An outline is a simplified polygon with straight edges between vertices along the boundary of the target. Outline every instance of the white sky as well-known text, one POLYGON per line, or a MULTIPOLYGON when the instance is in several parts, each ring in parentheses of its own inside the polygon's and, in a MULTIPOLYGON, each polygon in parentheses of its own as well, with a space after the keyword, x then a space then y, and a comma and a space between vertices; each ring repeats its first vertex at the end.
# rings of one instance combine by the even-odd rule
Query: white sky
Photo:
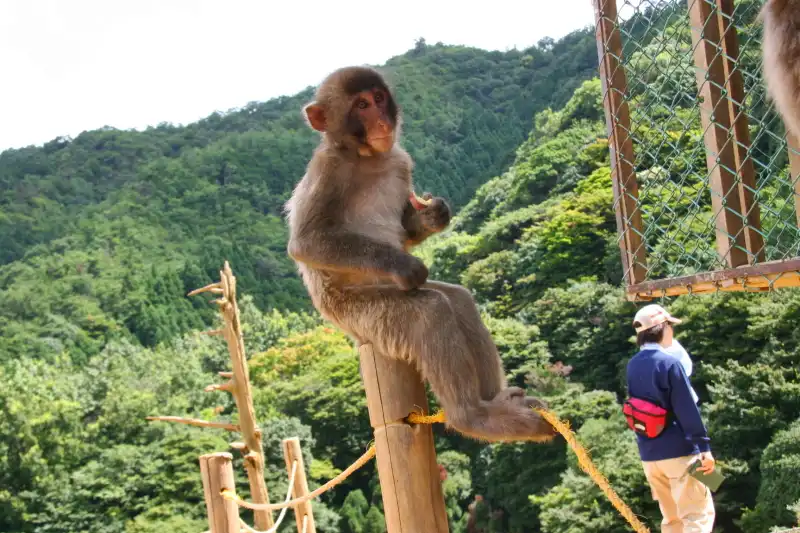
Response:
POLYGON ((528 47, 547 35, 555 39, 594 22, 591 0, 493 0, 476 3, 481 9, 466 9, 463 0, 413 0, 382 2, 223 0, 0 0, 0 150, 45 142, 61 135, 75 136, 82 131, 109 125, 119 128, 141 128, 163 122, 185 124, 220 111, 298 91, 318 83, 330 70, 350 64, 379 64, 413 47, 416 38, 423 37, 429 43, 462 44, 492 50, 528 47))

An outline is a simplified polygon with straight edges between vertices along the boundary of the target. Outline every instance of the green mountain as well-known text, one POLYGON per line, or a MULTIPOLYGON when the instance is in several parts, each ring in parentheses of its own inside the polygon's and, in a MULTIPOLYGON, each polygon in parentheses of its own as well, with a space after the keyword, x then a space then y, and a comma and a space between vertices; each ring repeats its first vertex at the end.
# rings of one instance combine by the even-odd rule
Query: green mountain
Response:
MULTIPOLYGON (((264 435, 268 485, 274 501, 287 490, 280 438, 300 436, 312 490, 351 464, 372 440, 356 356, 348 340, 313 313, 286 252, 281 207, 302 172, 315 140, 299 115, 312 91, 253 105, 181 128, 165 125, 139 132, 104 130, 0 154, 0 505, 0 532, 196 533, 207 529, 196 456, 227 449, 234 437, 220 430, 150 423, 144 417, 161 414, 216 420, 235 419, 235 406, 227 394, 202 392, 228 365, 224 341, 194 333, 217 324, 216 310, 201 296, 186 298, 186 292, 215 280, 226 258, 236 273, 257 416, 264 435)), ((385 64, 405 111, 404 143, 416 160, 419 188, 450 197, 459 212, 451 228, 419 248, 434 278, 461 283, 473 291, 513 382, 548 400, 551 409, 569 421, 617 492, 655 532, 660 519, 619 406, 626 362, 635 351, 630 323, 636 307, 622 297, 607 146, 593 31, 579 31, 559 41, 545 40, 532 49, 502 53, 424 43, 385 64)), ((714 452, 729 479, 715 498, 719 531, 753 533, 796 523, 800 512, 800 327, 800 291, 784 290, 773 295, 735 294, 674 299, 670 310, 686 319, 678 334, 696 362, 692 378, 711 434, 714 452)), ((470 503, 484 497, 474 508, 476 527, 483 533, 628 532, 630 528, 579 467, 565 443, 482 445, 435 428, 438 459, 449 474, 443 486, 452 533, 465 533, 470 503)), ((639 80, 632 110, 641 126, 675 119, 682 159, 699 174, 706 172, 691 140, 699 137, 700 125, 689 116, 692 77, 650 78, 643 56, 679 57, 686 44, 681 5, 661 4, 629 22, 627 31, 642 38, 641 48, 629 50, 639 80), (679 106, 675 117, 651 99, 654 86, 679 106), (646 37, 646 24, 664 29, 646 37)), ((318 532, 370 533, 382 531, 382 504, 374 464, 367 465, 313 504, 318 532)), ((640 173, 666 166, 667 151, 640 160, 640 173)), ((667 209, 679 207, 668 197, 646 199, 667 209)), ((249 498, 243 475, 236 491, 249 498)), ((295 531, 290 516, 279 532, 295 531)), ((672 184, 677 176, 650 172, 672 184)))
MULTIPOLYGON (((303 172, 317 137, 303 122, 300 109, 312 94, 311 88, 297 95, 249 105, 224 115, 217 114, 185 127, 163 125, 141 132, 106 129, 0 154, 0 265, 0 296, 6 304, 0 311, 0 360, 24 356, 51 357, 65 350, 80 358, 91 357, 110 339, 130 335, 149 347, 208 321, 209 311, 182 298, 186 291, 214 279, 222 259, 228 259, 261 308, 306 309, 309 302, 285 250, 286 231, 281 208, 303 172)), ((594 73, 596 61, 592 32, 581 30, 556 43, 504 53, 418 42, 416 48, 384 65, 405 111, 404 143, 417 162, 419 187, 447 196, 456 207, 465 203, 488 176, 498 173, 512 160, 515 148, 526 136, 533 113, 549 105, 561 105, 570 88, 594 73)))

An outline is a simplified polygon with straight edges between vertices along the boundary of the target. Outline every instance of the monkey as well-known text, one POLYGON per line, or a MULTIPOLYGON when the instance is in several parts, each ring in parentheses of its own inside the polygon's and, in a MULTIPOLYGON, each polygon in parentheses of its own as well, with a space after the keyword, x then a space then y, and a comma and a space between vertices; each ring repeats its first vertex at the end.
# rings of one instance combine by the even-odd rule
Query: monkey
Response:
POLYGON ((762 53, 763 57, 763 74, 769 96, 774 102, 777 110, 782 117, 788 133, 800 141, 800 0, 767 0, 759 14, 759 18, 763 25, 762 53))
POLYGON ((414 194, 412 178, 413 160, 398 141, 403 121, 399 107, 381 72, 371 67, 343 67, 328 75, 316 90, 315 99, 302 108, 307 124, 321 134, 320 141, 284 209, 289 230, 288 255, 294 261, 316 310, 359 344, 371 343, 381 354, 411 363, 428 383, 446 414, 447 427, 474 439, 490 442, 551 440, 555 430, 531 407, 545 407, 544 401, 528 396, 520 387, 508 387, 499 354, 470 291, 460 285, 428 280, 428 268, 409 250, 449 227, 451 208, 444 198, 425 193, 421 199, 414 194))

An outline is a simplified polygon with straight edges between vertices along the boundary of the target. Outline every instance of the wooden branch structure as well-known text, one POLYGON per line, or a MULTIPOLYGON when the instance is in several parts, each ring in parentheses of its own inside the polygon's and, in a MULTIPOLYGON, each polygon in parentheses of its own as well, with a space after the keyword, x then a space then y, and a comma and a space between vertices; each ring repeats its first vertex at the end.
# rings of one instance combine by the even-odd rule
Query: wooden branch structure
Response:
POLYGON ((156 421, 169 422, 208 428, 224 429, 228 431, 236 432, 240 432, 240 427, 234 424, 221 422, 216 422, 173 416, 151 416, 145 418, 149 421, 156 421))
POLYGON ((205 499, 210 529, 210 533, 240 533, 240 524, 239 509, 235 502, 228 501, 221 496, 222 489, 234 489, 235 483, 232 462, 232 455, 228 453, 213 453, 199 457, 200 466, 205 499))
MULTIPOLYGON (((190 292, 189 297, 207 291, 220 296, 215 302, 219 307, 224 323, 222 334, 228 346, 231 362, 232 372, 224 374, 230 379, 225 384, 207 386, 206 391, 228 391, 233 397, 237 407, 240 431, 244 442, 242 452, 253 501, 257 503, 269 503, 269 496, 264 477, 264 457, 262 447, 261 433, 257 425, 253 404, 244 344, 236 298, 236 279, 227 260, 220 274, 220 282, 190 292)), ((254 511, 255 528, 262 530, 270 529, 274 523, 271 511, 254 511)), ((209 333, 218 334, 219 329, 209 333)))
POLYGON ((428 405, 424 386, 418 373, 407 363, 375 353, 371 344, 363 344, 359 348, 362 377, 366 392, 370 422, 374 430, 377 466, 382 494, 387 529, 387 533, 448 533, 449 529, 441 483, 434 449, 432 429, 430 425, 412 425, 404 421, 410 413, 421 410, 427 413, 428 405))
MULTIPOLYGON (((291 493, 293 499, 304 497, 309 493, 300 443, 297 437, 282 440, 284 456, 286 463, 287 472, 291 475, 293 462, 297 462, 294 485, 291 493)), ((298 533, 316 533, 316 529, 310 500, 294 507, 296 522, 298 533)))
MULTIPOLYGON (((202 333, 212 336, 222 335, 226 341, 230 355, 232 370, 219 372, 220 377, 228 380, 224 383, 208 385, 205 392, 228 392, 234 397, 240 422, 236 424, 170 416, 150 416, 146 420, 170 422, 202 427, 222 429, 240 433, 243 440, 230 443, 230 447, 242 454, 253 502, 257 504, 269 504, 269 496, 264 478, 265 462, 262 447, 262 436, 256 422, 243 337, 236 298, 236 280, 226 260, 218 282, 190 292, 189 296, 207 292, 221 296, 213 302, 219 306, 224 324, 223 328, 202 333)), ((238 512, 238 504, 221 496, 223 489, 235 492, 231 453, 213 453, 199 457, 210 528, 209 533, 239 533, 242 529, 238 512)), ((295 437, 283 441, 284 452, 288 473, 295 472, 292 492, 295 498, 308 494, 308 488, 299 440, 295 437)), ((295 508, 298 533, 316 533, 311 504, 308 500, 295 508)), ((271 510, 254 510, 255 529, 265 531, 272 528, 275 524, 271 510)))

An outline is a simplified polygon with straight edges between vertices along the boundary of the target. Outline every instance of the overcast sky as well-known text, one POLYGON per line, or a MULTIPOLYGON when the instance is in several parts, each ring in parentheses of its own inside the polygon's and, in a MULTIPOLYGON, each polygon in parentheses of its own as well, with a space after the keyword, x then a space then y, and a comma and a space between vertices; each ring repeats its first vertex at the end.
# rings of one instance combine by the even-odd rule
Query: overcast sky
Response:
POLYGON ((349 64, 379 64, 411 48, 419 36, 429 43, 461 44, 493 50, 528 47, 547 35, 556 39, 593 21, 591 0, 491 0, 474 4, 482 9, 468 10, 463 0, 405 0, 401 2, 281 1, 271 0, 0 0, 0 149, 43 143, 61 135, 75 136, 82 131, 107 125, 119 128, 141 128, 163 122, 185 124, 220 111, 298 91, 321 80, 331 70, 349 64))

